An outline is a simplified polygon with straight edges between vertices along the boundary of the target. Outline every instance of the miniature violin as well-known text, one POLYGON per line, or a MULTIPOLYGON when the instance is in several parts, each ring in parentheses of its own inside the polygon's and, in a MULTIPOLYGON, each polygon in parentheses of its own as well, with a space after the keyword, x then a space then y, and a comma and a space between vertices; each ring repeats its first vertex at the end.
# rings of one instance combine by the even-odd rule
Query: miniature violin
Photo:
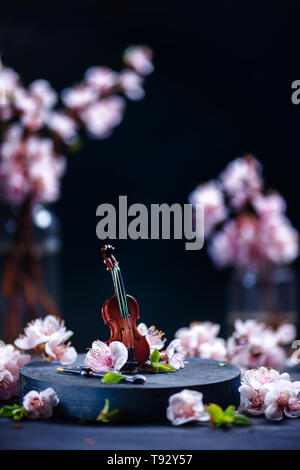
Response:
POLYGON ((114 341, 120 341, 128 348, 128 360, 124 368, 132 368, 144 365, 150 356, 150 348, 145 336, 141 335, 137 329, 136 320, 139 319, 139 306, 137 301, 131 296, 126 294, 119 265, 113 254, 114 248, 110 245, 106 245, 100 249, 107 269, 111 273, 115 292, 113 296, 104 303, 102 309, 102 316, 105 324, 109 326, 111 335, 107 345, 114 341))

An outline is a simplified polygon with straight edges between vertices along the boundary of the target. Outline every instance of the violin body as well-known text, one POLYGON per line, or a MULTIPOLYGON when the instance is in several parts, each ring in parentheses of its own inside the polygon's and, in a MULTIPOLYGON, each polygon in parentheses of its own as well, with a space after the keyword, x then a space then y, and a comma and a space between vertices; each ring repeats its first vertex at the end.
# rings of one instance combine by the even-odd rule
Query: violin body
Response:
POLYGON ((136 322, 139 318, 139 307, 138 303, 133 297, 126 294, 119 264, 113 254, 114 248, 110 245, 105 245, 101 250, 102 256, 107 269, 112 276, 115 293, 112 297, 105 302, 102 308, 102 316, 105 324, 109 326, 111 335, 107 344, 117 341, 121 342, 126 346, 128 353, 128 359, 125 365, 125 369, 133 369, 146 363, 150 356, 150 347, 146 337, 140 334, 137 328, 136 322))
POLYGON ((121 317, 118 301, 115 293, 114 295, 103 304, 102 309, 102 316, 105 324, 109 326, 111 335, 107 345, 114 341, 120 341, 128 348, 133 347, 135 359, 139 366, 144 365, 150 356, 150 348, 145 336, 141 335, 137 329, 136 320, 140 318, 139 313, 139 306, 137 301, 132 296, 127 295, 127 301, 131 316, 125 318, 121 317))

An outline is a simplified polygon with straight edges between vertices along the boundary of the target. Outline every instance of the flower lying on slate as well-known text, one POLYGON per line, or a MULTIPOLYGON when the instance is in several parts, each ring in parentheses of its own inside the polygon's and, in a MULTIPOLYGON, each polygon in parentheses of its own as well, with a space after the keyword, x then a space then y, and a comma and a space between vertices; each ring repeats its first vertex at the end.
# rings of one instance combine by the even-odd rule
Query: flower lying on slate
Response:
POLYGON ((52 416, 53 408, 59 403, 59 399, 55 391, 51 388, 47 388, 41 392, 38 392, 33 390, 29 392, 24 396, 23 401, 23 405, 28 414, 26 415, 31 419, 46 419, 52 416))
POLYGON ((228 406, 224 412, 221 407, 215 404, 210 404, 209 406, 205 407, 203 403, 203 393, 187 389, 183 389, 180 393, 173 394, 169 399, 169 405, 167 409, 167 418, 171 421, 173 425, 180 425, 193 422, 193 423, 210 421, 213 426, 216 427, 231 425, 244 426, 251 424, 251 420, 243 415, 235 413, 235 406, 228 406))
POLYGON ((295 418, 300 416, 300 399, 298 395, 300 391, 300 381, 292 382, 290 376, 286 373, 280 374, 277 370, 261 367, 257 369, 247 370, 242 377, 239 389, 241 396, 241 402, 239 411, 254 415, 260 415, 264 414, 267 419, 272 420, 282 420, 284 416, 291 418, 295 418))
POLYGON ((117 371, 123 367, 127 361, 128 357, 128 353, 127 349, 124 344, 118 341, 113 341, 110 345, 106 345, 103 341, 97 340, 92 343, 92 348, 88 352, 84 360, 84 364, 93 371, 98 373, 102 372, 117 371))
POLYGON ((15 420, 20 420, 23 418, 27 417, 31 419, 46 419, 51 417, 53 413, 53 408, 59 403, 59 399, 55 391, 51 388, 48 388, 40 392, 33 390, 29 392, 23 397, 23 401, 22 405, 15 404, 11 406, 5 406, 0 409, 0 416, 5 417, 10 417, 15 420))
POLYGON ((209 421, 209 414, 205 411, 203 403, 203 394, 199 392, 191 390, 185 389, 178 393, 172 395, 169 399, 169 405, 167 409, 167 418, 171 421, 173 425, 181 425, 190 422, 194 422, 209 421))
POLYGON ((20 368, 29 362, 31 358, 30 355, 24 353, 16 349, 13 345, 0 342, 0 400, 6 400, 18 394, 19 378, 19 372, 20 368))
POLYGON ((44 318, 39 318, 29 323, 24 330, 24 334, 17 338, 14 343, 19 349, 28 350, 33 350, 42 351, 45 359, 50 361, 55 359, 63 364, 71 364, 75 362, 77 358, 77 353, 74 347, 71 347, 71 342, 65 343, 74 333, 66 328, 63 320, 52 315, 48 315, 44 318))

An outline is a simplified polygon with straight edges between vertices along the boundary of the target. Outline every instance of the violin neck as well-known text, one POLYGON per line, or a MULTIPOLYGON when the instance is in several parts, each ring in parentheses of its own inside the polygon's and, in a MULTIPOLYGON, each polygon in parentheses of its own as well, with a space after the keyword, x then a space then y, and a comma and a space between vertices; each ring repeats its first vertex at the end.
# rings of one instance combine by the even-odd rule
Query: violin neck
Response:
POLYGON ((128 305, 127 298, 121 273, 119 266, 115 265, 111 272, 114 286, 115 292, 118 302, 121 315, 123 318, 127 318, 131 316, 128 305))
MULTIPOLYGON (((122 317, 126 319, 132 316, 131 315, 128 305, 127 296, 125 290, 123 281, 121 273, 119 266, 116 265, 111 272, 116 296, 118 301, 120 313, 122 317)), ((127 347, 128 351, 128 360, 126 364, 126 368, 134 368, 137 366, 137 362, 135 360, 135 351, 133 345, 127 347)), ((130 332, 131 336, 132 334, 131 330, 130 332)))

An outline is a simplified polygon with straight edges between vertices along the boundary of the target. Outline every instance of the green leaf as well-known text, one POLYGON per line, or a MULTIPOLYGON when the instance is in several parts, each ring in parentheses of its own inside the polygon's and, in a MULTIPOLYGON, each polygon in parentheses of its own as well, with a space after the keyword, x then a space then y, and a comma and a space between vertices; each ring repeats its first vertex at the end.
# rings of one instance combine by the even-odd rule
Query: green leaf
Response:
POLYGON ((226 409, 227 413, 226 416, 222 408, 218 405, 214 404, 210 404, 206 409, 210 416, 210 420, 214 427, 219 427, 223 425, 231 424, 233 421, 232 410, 231 406, 226 409))
POLYGON ((224 414, 224 416, 231 417, 234 415, 235 410, 235 406, 231 405, 232 406, 229 406, 225 409, 224 414))
POLYGON ((235 414, 233 417, 233 421, 234 425, 240 426, 244 426, 251 425, 252 423, 252 421, 247 417, 241 414, 235 414))
POLYGON ((107 399, 105 399, 105 403, 103 408, 96 419, 97 422, 109 423, 111 420, 111 418, 120 410, 116 409, 111 411, 109 411, 109 400, 107 399))
POLYGON ((108 372, 101 380, 102 383, 118 383, 125 379, 125 376, 119 373, 113 372, 108 372))
POLYGON ((28 413, 23 406, 17 405, 19 404, 15 404, 12 406, 6 405, 0 409, 0 416, 5 417, 10 417, 14 419, 15 420, 20 420, 28 415, 28 413))
POLYGON ((233 405, 229 406, 223 411, 221 407, 215 404, 211 404, 205 408, 206 412, 210 414, 210 420, 213 426, 218 427, 225 425, 232 424, 239 426, 244 426, 249 425, 252 423, 250 419, 243 415, 239 414, 235 414, 235 408, 233 405))
POLYGON ((206 412, 209 413, 212 423, 216 425, 222 423, 222 421, 224 413, 221 407, 215 404, 211 404, 205 408, 206 412))
POLYGON ((158 371, 165 372, 176 372, 176 369, 175 369, 171 366, 168 364, 158 363, 156 364, 158 371))
POLYGON ((151 363, 151 364, 153 368, 156 372, 176 372, 176 369, 175 369, 168 364, 158 363, 151 363))
POLYGON ((5 417, 10 417, 12 416, 12 412, 13 408, 12 406, 5 405, 7 406, 3 406, 0 410, 0 416, 5 417))
POLYGON ((160 354, 158 350, 156 348, 152 353, 150 357, 150 362, 152 363, 156 363, 158 362, 160 358, 160 354))

